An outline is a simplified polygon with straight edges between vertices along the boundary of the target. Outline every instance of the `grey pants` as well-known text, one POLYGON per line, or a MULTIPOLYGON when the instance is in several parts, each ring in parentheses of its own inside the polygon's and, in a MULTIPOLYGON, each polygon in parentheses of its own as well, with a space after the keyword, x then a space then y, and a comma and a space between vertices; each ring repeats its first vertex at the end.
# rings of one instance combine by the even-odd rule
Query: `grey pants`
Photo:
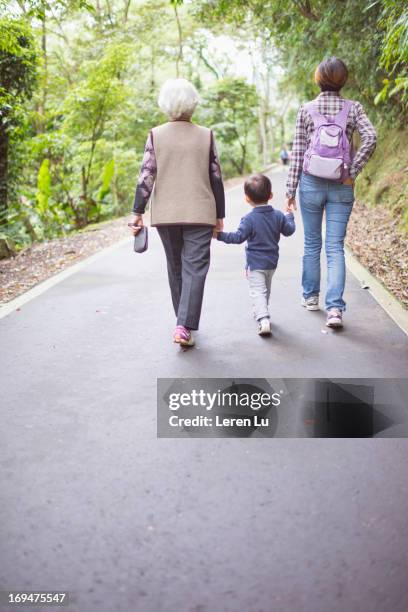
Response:
POLYGON ((168 277, 174 309, 177 319, 177 324, 194 330, 198 329, 202 305, 205 281, 210 262, 210 250, 213 228, 209 226, 197 225, 164 225, 156 227, 163 244, 167 260, 168 277))
POLYGON ((269 317, 268 305, 270 296, 271 284, 272 279, 275 269, 271 269, 267 270, 252 270, 248 272, 249 290, 253 305, 254 316, 258 322, 261 318, 269 317))

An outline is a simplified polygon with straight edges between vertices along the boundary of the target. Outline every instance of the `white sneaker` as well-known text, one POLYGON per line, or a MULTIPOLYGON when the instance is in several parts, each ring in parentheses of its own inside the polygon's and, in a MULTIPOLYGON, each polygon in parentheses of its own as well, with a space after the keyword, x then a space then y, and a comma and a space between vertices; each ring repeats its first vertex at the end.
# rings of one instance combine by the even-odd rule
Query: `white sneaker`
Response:
POLYGON ((314 311, 319 310, 319 295, 315 295, 308 298, 306 298, 302 297, 301 305, 310 311, 314 311))
POLYGON ((271 333, 271 328, 270 319, 265 317, 265 318, 260 319, 258 322, 258 334, 262 336, 270 335, 271 333))
POLYGON ((327 319, 326 326, 334 328, 339 328, 343 327, 342 315, 342 311, 341 310, 336 308, 333 308, 328 311, 327 315, 327 319))

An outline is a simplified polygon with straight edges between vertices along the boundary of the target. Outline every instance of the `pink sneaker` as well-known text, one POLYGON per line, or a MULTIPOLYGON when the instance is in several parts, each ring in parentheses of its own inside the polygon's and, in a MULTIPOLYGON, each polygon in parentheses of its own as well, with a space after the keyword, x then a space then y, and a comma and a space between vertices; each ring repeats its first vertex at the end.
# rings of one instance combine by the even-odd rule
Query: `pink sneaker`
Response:
POLYGON ((173 336, 174 342, 180 344, 181 346, 185 346, 190 347, 194 346, 195 342, 189 329, 183 326, 178 325, 175 329, 173 336))

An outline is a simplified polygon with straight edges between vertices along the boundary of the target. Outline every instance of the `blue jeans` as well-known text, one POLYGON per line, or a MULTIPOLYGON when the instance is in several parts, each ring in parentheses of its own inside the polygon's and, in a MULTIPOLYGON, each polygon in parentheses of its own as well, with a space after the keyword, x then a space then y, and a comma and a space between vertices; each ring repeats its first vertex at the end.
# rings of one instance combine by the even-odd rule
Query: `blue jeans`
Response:
POLYGON ((302 173, 299 187, 300 205, 304 229, 304 248, 302 282, 304 299, 320 293, 320 256, 322 244, 322 227, 323 211, 326 211, 326 226, 325 247, 327 259, 327 288, 325 304, 325 309, 337 308, 344 311, 346 306, 343 297, 345 278, 344 239, 354 200, 353 187, 302 173))

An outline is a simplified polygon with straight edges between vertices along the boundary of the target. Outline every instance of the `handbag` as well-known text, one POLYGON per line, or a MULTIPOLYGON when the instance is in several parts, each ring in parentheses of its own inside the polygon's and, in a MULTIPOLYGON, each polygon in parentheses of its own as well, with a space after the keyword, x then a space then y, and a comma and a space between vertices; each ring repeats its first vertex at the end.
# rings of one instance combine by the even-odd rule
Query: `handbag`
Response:
POLYGON ((142 226, 140 230, 134 237, 134 252, 138 253, 142 253, 146 251, 148 247, 148 229, 146 226, 142 226))

